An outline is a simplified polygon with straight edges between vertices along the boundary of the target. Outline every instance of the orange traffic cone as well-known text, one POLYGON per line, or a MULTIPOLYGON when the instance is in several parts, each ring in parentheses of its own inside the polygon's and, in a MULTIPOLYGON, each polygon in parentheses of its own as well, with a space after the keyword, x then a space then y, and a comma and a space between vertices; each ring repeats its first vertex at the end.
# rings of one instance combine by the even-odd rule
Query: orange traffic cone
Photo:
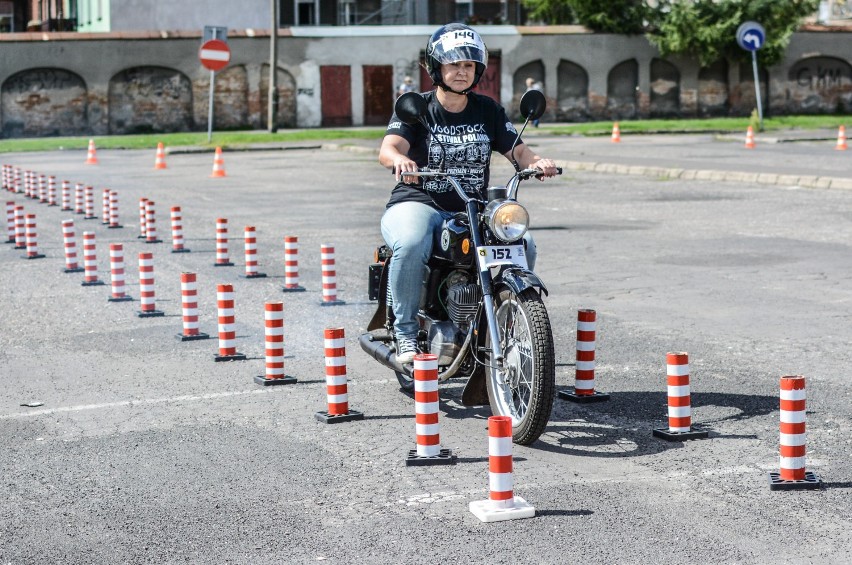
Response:
POLYGON ((612 129, 611 142, 616 143, 621 143, 620 130, 618 122, 615 122, 612 129))
POLYGON ((214 161, 213 169, 211 177, 225 177, 226 175, 224 168, 224 164, 221 153, 222 152, 220 147, 216 147, 214 161))
POLYGON ((845 125, 839 126, 836 148, 835 146, 835 150, 846 150, 848 149, 845 129, 845 125))
POLYGON ((748 126, 747 131, 745 144, 745 148, 752 149, 756 147, 753 130, 752 126, 748 126))
POLYGON ((88 146, 87 161, 84 163, 88 165, 94 165, 99 163, 96 156, 96 152, 94 140, 90 138, 88 146))
POLYGON ((155 165, 154 169, 165 169, 167 168, 165 160, 165 154, 163 142, 159 142, 157 147, 155 165))

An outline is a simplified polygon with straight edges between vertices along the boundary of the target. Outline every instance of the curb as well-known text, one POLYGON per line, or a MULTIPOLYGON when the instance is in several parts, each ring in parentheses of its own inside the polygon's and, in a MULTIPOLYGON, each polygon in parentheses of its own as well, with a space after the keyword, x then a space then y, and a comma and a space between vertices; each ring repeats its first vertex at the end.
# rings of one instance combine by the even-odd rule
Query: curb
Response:
POLYGON ((557 165, 566 170, 604 173, 651 177, 661 179, 702 180, 739 183, 746 182, 752 183, 827 189, 852 190, 852 178, 787 175, 771 173, 754 173, 738 171, 706 170, 697 170, 644 166, 630 166, 622 164, 588 162, 578 161, 556 161, 557 165))

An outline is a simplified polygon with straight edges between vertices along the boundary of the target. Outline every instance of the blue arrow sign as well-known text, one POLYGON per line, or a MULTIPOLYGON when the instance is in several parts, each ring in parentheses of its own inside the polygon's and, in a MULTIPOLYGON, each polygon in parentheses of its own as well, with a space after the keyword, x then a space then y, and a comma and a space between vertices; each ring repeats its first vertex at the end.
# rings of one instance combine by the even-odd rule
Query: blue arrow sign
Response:
POLYGON ((737 31, 736 37, 738 45, 744 50, 753 51, 759 50, 765 43, 766 34, 764 29, 758 22, 748 21, 740 25, 737 31))

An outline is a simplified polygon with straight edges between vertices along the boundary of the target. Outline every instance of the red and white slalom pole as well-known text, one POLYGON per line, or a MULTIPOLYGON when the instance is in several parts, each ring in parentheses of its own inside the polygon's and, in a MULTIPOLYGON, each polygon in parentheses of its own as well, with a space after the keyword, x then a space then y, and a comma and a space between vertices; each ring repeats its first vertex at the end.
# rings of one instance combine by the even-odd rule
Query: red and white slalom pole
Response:
POLYGON ((85 214, 84 201, 84 185, 81 183, 75 183, 74 202, 74 212, 77 214, 85 214))
POLYGON ((229 261, 228 248, 228 220, 224 218, 218 218, 216 221, 216 259, 214 266, 218 267, 225 266, 233 266, 233 263, 229 261))
POLYGON ((235 341, 236 337, 235 324, 235 306, 233 285, 227 284, 217 284, 217 303, 219 348, 218 353, 213 359, 218 362, 222 361, 243 360, 247 359, 244 354, 237 352, 235 341))
POLYGON ((559 391, 559 397, 571 401, 585 403, 609 400, 609 395, 595 391, 596 339, 596 310, 584 309, 578 311, 576 350, 575 385, 574 390, 559 391))
POLYGON ((298 292, 305 291, 305 288, 299 285, 298 260, 298 238, 295 236, 285 236, 284 240, 285 268, 285 283, 282 290, 285 292, 298 292))
POLYGON ((667 367, 668 428, 653 429, 653 436, 672 441, 681 441, 691 439, 707 438, 710 432, 704 430, 693 429, 691 418, 690 372, 688 354, 683 352, 671 352, 666 355, 667 367))
POLYGON ((85 212, 84 219, 88 220, 93 219, 98 219, 94 212, 94 188, 91 186, 85 186, 84 192, 85 198, 85 212))
POLYGON ((322 285, 322 299, 321 306, 332 306, 345 304, 345 302, 337 299, 336 269, 335 262, 335 250, 333 246, 328 244, 321 244, 322 285))
POLYGON ((324 343, 326 374, 327 411, 315 413, 316 419, 328 424, 363 419, 363 413, 350 409, 348 399, 348 387, 346 365, 345 334, 344 328, 325 328, 324 333, 324 343))
POLYGON ((512 419, 508 416, 492 416, 488 418, 489 452, 489 499, 480 501, 473 501, 469 503, 469 510, 483 522, 491 522, 533 517, 536 509, 530 505, 522 498, 515 495, 513 490, 512 419))
POLYGON ((258 278, 263 278, 267 276, 265 273, 258 272, 257 249, 256 230, 254 226, 245 226, 244 231, 245 272, 244 277, 249 279, 258 278))
POLYGON ((72 211, 71 202, 71 192, 70 181, 64 180, 61 187, 61 211, 72 211))
POLYGON ((81 286, 98 286, 106 284, 98 278, 96 252, 96 238, 94 232, 83 232, 83 252, 84 274, 84 279, 81 286))
POLYGON ((48 203, 48 189, 47 180, 46 176, 42 174, 43 175, 39 175, 38 182, 38 198, 40 203, 48 203))
POLYGON ((57 193, 56 180, 55 176, 50 176, 48 179, 48 206, 57 206, 57 193))
POLYGON ((110 195, 112 191, 109 189, 102 189, 102 225, 109 225, 110 221, 110 195))
POLYGON ((417 354, 414 358, 414 386, 416 449, 409 451, 406 461, 407 466, 417 465, 454 464, 455 458, 449 449, 442 449, 440 443, 439 404, 438 379, 438 356, 433 354, 417 354))
POLYGON ((26 242, 26 253, 23 258, 30 259, 36 259, 46 257, 42 254, 39 254, 38 250, 37 237, 36 214, 26 214, 26 232, 25 236, 26 242))
POLYGON ((137 239, 146 239, 147 235, 146 228, 146 212, 147 208, 146 206, 148 199, 146 198, 140 198, 139 205, 139 219, 140 233, 137 239))
POLYGON ((284 331, 283 302, 266 302, 264 310, 265 332, 265 374, 253 377, 256 383, 264 385, 276 385, 291 384, 297 382, 296 378, 285 374, 283 341, 284 331))
POLYGON ((84 268, 78 266, 76 244, 76 237, 74 223, 72 219, 62 220, 63 241, 65 258, 65 273, 72 273, 83 272, 84 268))
POLYGON ((155 317, 160 317, 164 316, 164 312, 157 310, 155 304, 155 283, 153 253, 149 252, 140 252, 138 257, 139 273, 140 302, 141 308, 137 315, 142 318, 155 317))
POLYGON ((195 340, 208 339, 210 336, 199 331, 199 323, 197 297, 197 273, 185 272, 180 275, 182 304, 182 318, 183 332, 177 336, 182 341, 191 341, 195 340))
POLYGON ((123 227, 119 222, 119 208, 118 195, 117 191, 112 190, 109 194, 109 222, 108 229, 119 229, 123 227))
POLYGON ((14 209, 15 233, 15 249, 26 249, 25 213, 23 205, 16 205, 14 209))
POLYGON ((162 243, 162 240, 157 237, 157 233, 155 215, 155 201, 147 200, 145 204, 146 224, 146 244, 162 243))
POLYGON ((770 473, 770 490, 816 489, 821 487, 821 479, 813 473, 806 471, 806 393, 805 378, 801 376, 783 376, 780 382, 780 440, 779 473, 770 473))
POLYGON ((107 300, 111 302, 131 301, 133 299, 125 293, 125 269, 123 243, 110 243, 110 262, 111 284, 111 295, 107 300))
POLYGON ((170 213, 172 242, 172 253, 187 253, 191 251, 184 246, 183 230, 182 225, 182 214, 181 207, 175 206, 170 209, 170 213))
POLYGON ((7 233, 7 243, 15 243, 15 201, 7 201, 6 204, 7 233))

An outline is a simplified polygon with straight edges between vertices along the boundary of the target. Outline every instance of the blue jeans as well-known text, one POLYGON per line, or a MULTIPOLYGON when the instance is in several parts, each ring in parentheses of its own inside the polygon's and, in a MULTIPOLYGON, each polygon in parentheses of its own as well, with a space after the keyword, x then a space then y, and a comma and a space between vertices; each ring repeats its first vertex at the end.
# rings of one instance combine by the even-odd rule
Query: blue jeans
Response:
MULTIPOLYGON (((444 220, 453 217, 453 213, 439 211, 425 204, 417 202, 401 202, 386 210, 381 220, 381 231, 386 244, 394 251, 389 274, 393 313, 396 319, 394 325, 397 335, 415 338, 419 329, 419 324, 416 318, 420 305, 421 294, 427 279, 428 272, 427 265, 434 243, 439 240, 441 228, 444 220)), ((528 232, 524 237, 527 249, 527 259, 530 269, 534 268, 536 257, 536 247, 531 236, 528 232)))

